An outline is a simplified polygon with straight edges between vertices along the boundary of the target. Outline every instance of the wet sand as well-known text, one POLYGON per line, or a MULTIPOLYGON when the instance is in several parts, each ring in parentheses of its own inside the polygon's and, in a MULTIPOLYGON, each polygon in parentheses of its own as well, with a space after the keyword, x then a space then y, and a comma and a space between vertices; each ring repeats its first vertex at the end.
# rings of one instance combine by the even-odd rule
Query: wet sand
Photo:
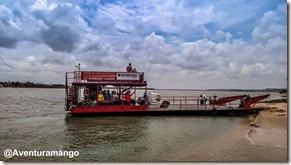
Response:
POLYGON ((281 102, 279 103, 259 103, 255 106, 258 107, 262 107, 264 109, 263 114, 267 115, 278 116, 283 116, 281 117, 287 116, 287 110, 288 108, 287 103, 281 102))
POLYGON ((288 122, 287 113, 288 109, 287 102, 283 100, 281 101, 273 101, 261 103, 259 103, 254 107, 259 107, 264 109, 259 114, 255 116, 253 122, 249 123, 252 128, 249 132, 249 136, 253 143, 257 145, 266 146, 274 146, 279 148, 282 152, 278 152, 278 158, 281 158, 281 160, 286 160, 287 162, 288 156, 287 157, 288 143, 287 135, 288 127, 288 122))

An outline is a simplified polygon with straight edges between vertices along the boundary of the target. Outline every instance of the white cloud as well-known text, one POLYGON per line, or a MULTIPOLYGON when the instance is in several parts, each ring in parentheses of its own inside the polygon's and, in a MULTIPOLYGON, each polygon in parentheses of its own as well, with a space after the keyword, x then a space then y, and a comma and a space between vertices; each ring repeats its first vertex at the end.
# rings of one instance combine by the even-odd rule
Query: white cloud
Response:
POLYGON ((44 10, 48 8, 48 5, 47 0, 37 0, 31 7, 32 10, 44 10))
POLYGON ((287 6, 285 5, 278 5, 276 10, 274 11, 269 11, 265 13, 264 14, 259 20, 257 25, 252 32, 252 37, 257 41, 261 41, 277 37, 286 38, 287 31, 286 24, 286 16, 287 6))
MULTIPOLYGON (((252 32, 252 38, 248 40, 243 40, 235 37, 233 33, 222 28, 211 31, 203 25, 210 23, 221 23, 225 20, 229 27, 233 22, 225 19, 230 18, 229 13, 214 5, 187 7, 183 6, 183 2, 170 1, 136 2, 132 4, 111 3, 99 6, 92 11, 93 17, 88 20, 86 13, 78 4, 60 2, 53 2, 49 3, 45 0, 39 0, 26 6, 31 6, 31 11, 18 6, 19 17, 10 7, 0 4, 0 9, 3 13, 0 17, 0 35, 0 80, 31 80, 47 82, 52 81, 52 77, 55 82, 63 82, 64 72, 73 70, 76 63, 81 63, 84 70, 123 70, 130 61, 140 71, 144 71, 150 86, 161 88, 212 88, 230 86, 234 88, 251 87, 249 82, 256 82, 256 87, 272 85, 285 86, 287 62, 286 34, 284 30, 286 26, 281 19, 285 17, 283 5, 279 5, 276 10, 266 12, 258 21, 252 32), (191 39, 198 34, 200 39, 191 39), (271 80, 276 80, 275 84, 271 80)), ((243 18, 249 19, 249 15, 243 18)))
POLYGON ((221 41, 219 42, 224 41, 229 42, 231 40, 232 36, 233 35, 228 32, 218 31, 217 31, 214 36, 213 39, 214 40, 221 41))
POLYGON ((202 25, 206 24, 210 22, 217 22, 221 20, 221 19, 227 14, 221 11, 216 11, 214 6, 209 6, 207 7, 195 8, 192 13, 193 15, 193 24, 196 25, 202 25))
POLYGON ((249 75, 253 76, 257 76, 257 72, 260 72, 258 73, 262 74, 266 71, 266 67, 263 64, 259 63, 254 63, 256 64, 246 65, 246 64, 241 68, 241 72, 242 76, 249 76, 249 75))

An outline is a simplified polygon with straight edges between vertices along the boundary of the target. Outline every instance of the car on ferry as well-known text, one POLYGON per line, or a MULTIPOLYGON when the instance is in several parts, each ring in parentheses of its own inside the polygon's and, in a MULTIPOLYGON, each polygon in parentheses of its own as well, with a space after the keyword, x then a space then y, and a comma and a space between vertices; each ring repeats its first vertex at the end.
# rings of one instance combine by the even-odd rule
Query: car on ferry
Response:
MULTIPOLYGON (((161 108, 168 108, 170 104, 170 102, 171 101, 162 99, 161 95, 159 93, 149 92, 147 96, 148 98, 148 104, 151 105, 157 105, 161 108)), ((145 104, 145 98, 143 97, 139 97, 137 101, 137 103, 141 105, 145 104)))

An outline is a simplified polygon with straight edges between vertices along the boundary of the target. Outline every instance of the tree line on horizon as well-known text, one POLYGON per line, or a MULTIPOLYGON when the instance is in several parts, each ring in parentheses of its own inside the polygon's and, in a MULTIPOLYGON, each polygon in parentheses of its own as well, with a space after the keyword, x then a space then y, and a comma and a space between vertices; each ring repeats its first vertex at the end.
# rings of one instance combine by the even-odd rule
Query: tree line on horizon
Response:
POLYGON ((28 81, 24 82, 16 81, 9 81, 1 82, 0 80, 0 87, 7 87, 24 88, 63 88, 66 86, 63 84, 51 84, 53 83, 48 84, 40 83, 36 83, 28 81))
MULTIPOLYGON (((51 84, 53 83, 48 84, 40 83, 36 83, 28 81, 24 82, 16 81, 0 81, 0 88, 2 87, 6 87, 25 88, 65 88, 65 85, 63 84, 51 84)), ((274 92, 287 93, 287 89, 285 88, 266 88, 264 89, 203 89, 202 92, 203 90, 210 91, 232 91, 243 92, 247 91, 252 92, 274 92)), ((198 89, 164 89, 148 88, 148 90, 186 90, 184 91, 193 90, 200 90, 198 89)), ((141 89, 143 89, 142 87, 141 89)))

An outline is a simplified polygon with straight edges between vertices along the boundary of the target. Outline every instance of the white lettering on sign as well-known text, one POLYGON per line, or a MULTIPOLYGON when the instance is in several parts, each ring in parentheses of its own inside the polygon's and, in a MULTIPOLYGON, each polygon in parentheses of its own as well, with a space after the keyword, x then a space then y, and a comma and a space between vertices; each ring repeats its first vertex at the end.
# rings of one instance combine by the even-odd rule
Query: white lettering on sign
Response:
POLYGON ((138 73, 117 73, 117 80, 134 80, 139 81, 140 79, 140 74, 138 73))

